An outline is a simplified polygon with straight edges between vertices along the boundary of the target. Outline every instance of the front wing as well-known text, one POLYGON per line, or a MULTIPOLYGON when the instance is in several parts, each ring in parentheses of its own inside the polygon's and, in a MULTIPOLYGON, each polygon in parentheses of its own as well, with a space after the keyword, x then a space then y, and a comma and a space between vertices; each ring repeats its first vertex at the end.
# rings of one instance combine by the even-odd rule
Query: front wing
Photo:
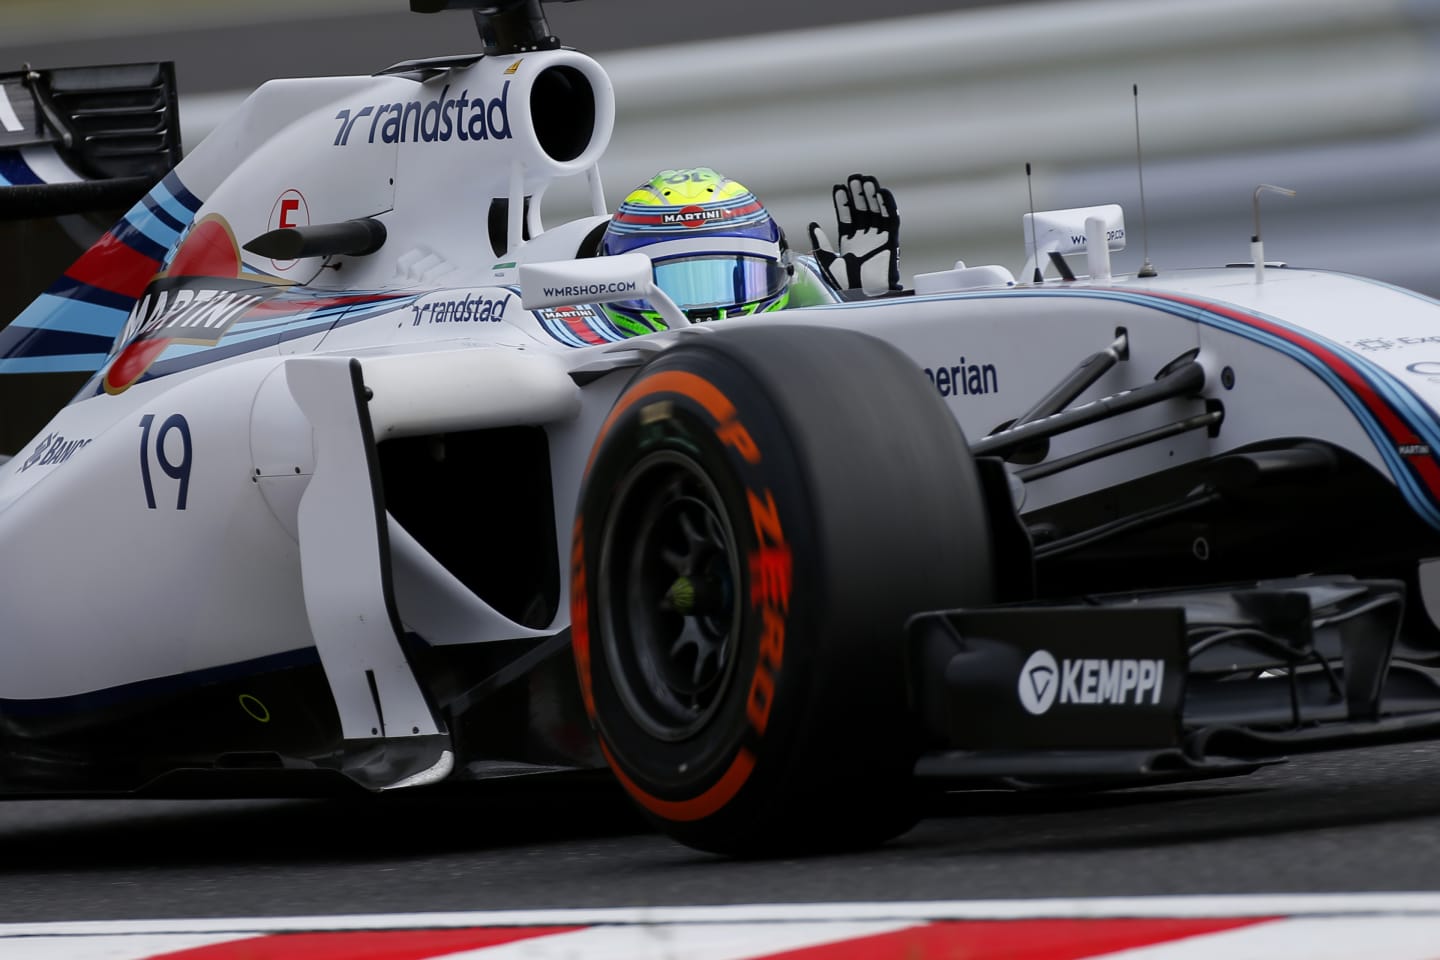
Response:
POLYGON ((1440 735, 1440 685, 1429 671, 1393 659, 1405 607, 1405 585, 1395 581, 1313 577, 1175 592, 1088 597, 1075 604, 1021 604, 997 608, 924 613, 910 620, 907 637, 912 691, 928 747, 915 768, 920 778, 950 784, 999 783, 1010 786, 1082 782, 1121 785, 1242 773, 1288 754, 1440 735))

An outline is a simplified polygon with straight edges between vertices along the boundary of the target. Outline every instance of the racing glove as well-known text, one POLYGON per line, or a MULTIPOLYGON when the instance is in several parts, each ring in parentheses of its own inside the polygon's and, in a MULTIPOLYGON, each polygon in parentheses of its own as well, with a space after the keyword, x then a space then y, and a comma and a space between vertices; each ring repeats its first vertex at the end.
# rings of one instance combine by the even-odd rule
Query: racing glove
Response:
POLYGON ((879 185, 874 175, 852 174, 845 184, 835 184, 833 194, 838 230, 838 248, 831 246, 829 239, 817 223, 812 221, 809 226, 810 238, 815 257, 827 280, 836 288, 843 291, 860 291, 871 296, 900 290, 898 242, 899 228, 898 210, 891 191, 879 185))

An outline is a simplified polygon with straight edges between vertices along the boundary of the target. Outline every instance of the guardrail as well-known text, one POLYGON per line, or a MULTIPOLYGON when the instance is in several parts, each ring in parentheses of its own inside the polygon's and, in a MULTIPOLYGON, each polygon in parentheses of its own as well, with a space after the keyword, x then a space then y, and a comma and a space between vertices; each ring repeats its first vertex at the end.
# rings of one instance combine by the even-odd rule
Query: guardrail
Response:
MULTIPOLYGON (((603 56, 618 96, 617 130, 602 170, 611 203, 660 167, 706 164, 746 183, 771 207, 797 247, 807 246, 805 224, 830 221, 830 185, 856 170, 874 173, 894 189, 903 218, 905 273, 949 268, 958 257, 971 264, 999 262, 1017 271, 1023 259, 1020 219, 1029 204, 1024 165, 1031 162, 1037 209, 1119 202, 1125 209, 1132 244, 1115 262, 1119 272, 1139 266, 1143 241, 1158 268, 1248 260, 1252 189, 1262 181, 1296 188, 1297 198, 1266 200, 1266 255, 1294 263, 1360 272, 1440 293, 1440 182, 1440 45, 1440 0, 1074 0, 1001 7, 603 56), (1133 85, 1138 85, 1148 234, 1141 228, 1133 85)), ((196 97, 181 107, 190 144, 237 99, 196 97)), ((547 221, 582 210, 583 188, 564 185, 547 197, 547 221)))

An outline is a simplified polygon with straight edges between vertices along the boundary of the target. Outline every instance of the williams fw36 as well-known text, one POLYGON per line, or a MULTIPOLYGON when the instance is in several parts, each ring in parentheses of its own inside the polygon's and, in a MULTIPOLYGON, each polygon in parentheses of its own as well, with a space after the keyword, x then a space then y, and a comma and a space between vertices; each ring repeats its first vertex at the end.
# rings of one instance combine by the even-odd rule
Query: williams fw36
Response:
MULTIPOLYGON (((609 218, 597 169, 614 127, 614 90, 598 62, 554 40, 538 0, 518 0, 478 12, 483 54, 401 63, 370 76, 270 81, 187 155, 179 149, 173 76, 165 63, 0 74, 0 236, 6 255, 0 358, 0 520, 0 792, 10 796, 303 794, 414 789, 452 781, 608 769, 662 830, 691 846, 740 856, 875 843, 908 829, 925 789, 1135 784, 1242 774, 1291 753, 1440 734, 1440 691, 1427 668, 1440 654, 1440 303, 1356 276, 1256 263, 1137 276, 1111 272, 1126 229, 1116 205, 1015 214, 1018 269, 960 265, 874 297, 843 290, 776 312, 695 323, 664 296, 647 254, 595 255, 609 218), (589 184, 593 215, 547 225, 541 210, 548 185, 571 176, 589 184), (608 303, 650 301, 658 332, 635 337, 608 321, 608 303)), ((663 226, 702 229, 719 215, 661 208, 663 226)))

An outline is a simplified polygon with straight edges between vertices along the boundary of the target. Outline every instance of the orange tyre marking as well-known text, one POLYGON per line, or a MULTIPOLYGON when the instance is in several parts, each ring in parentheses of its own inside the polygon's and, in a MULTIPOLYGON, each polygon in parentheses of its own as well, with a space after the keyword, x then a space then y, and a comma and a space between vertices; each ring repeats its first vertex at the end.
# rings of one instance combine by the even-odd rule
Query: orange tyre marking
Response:
MULTIPOLYGON (((722 442, 734 447, 752 464, 760 461, 759 453, 743 426, 734 420, 736 413, 733 403, 717 388, 701 376, 683 371, 662 371, 650 375, 624 393, 617 401, 597 433, 586 468, 588 474, 603 440, 618 419, 642 399, 664 393, 675 394, 691 398, 722 427, 730 426, 730 433, 721 435, 722 442)), ((630 796, 652 814, 672 822, 694 822, 714 815, 730 803, 748 781, 757 763, 750 748, 741 747, 728 768, 718 781, 698 796, 684 801, 670 801, 653 796, 632 780, 619 766, 603 737, 597 739, 608 766, 630 796)), ((575 595, 572 585, 572 634, 581 674, 582 693, 592 720, 596 719, 591 688, 588 623, 577 628, 577 613, 582 610, 588 618, 588 603, 575 595)), ((580 536, 581 524, 577 517, 576 536, 580 536)), ((582 554, 577 555, 583 569, 582 554)))
POLYGON ((571 627, 572 635, 572 651, 575 659, 584 707, 593 724, 596 718, 590 658, 588 583, 584 562, 584 539, 582 519, 577 516, 572 537, 571 627))
POLYGON ((598 431, 586 469, 587 475, 601 442, 618 418, 637 402, 647 397, 660 393, 673 393, 691 398, 703 408, 720 424, 735 417, 735 408, 725 395, 708 381, 698 375, 682 371, 663 371, 651 375, 621 396, 598 431))
POLYGON ((724 808, 735 796, 749 778, 755 765, 755 757, 749 749, 742 747, 720 780, 697 797, 683 801, 669 801, 654 797, 629 778, 617 764, 604 741, 600 739, 600 746, 609 766, 626 791, 647 810, 664 819, 674 822, 693 822, 709 817, 724 808))

